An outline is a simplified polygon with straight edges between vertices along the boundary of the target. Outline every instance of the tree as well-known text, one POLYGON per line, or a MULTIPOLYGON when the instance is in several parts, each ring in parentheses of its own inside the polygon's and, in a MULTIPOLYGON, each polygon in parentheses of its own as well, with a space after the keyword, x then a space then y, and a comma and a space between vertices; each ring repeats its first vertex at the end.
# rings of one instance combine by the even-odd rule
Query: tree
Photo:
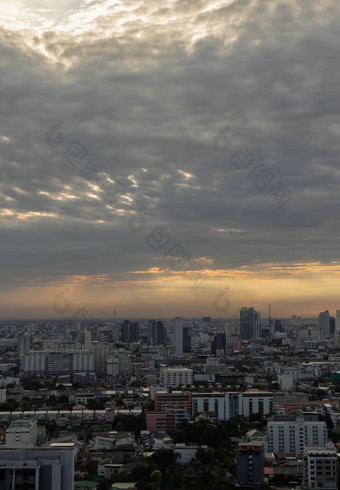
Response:
POLYGON ((87 471, 89 476, 91 477, 97 473, 98 463, 94 460, 90 458, 89 458, 87 462, 87 471))
POLYGON ((179 457, 178 453, 175 453, 174 450, 170 449, 161 449, 157 451, 151 456, 152 461, 158 466, 166 469, 175 466, 177 458, 179 457))
POLYGON ((211 450, 205 449, 200 447, 200 448, 197 449, 195 458, 200 464, 205 465, 211 465, 213 462, 213 454, 211 450))
POLYGON ((150 480, 153 485, 152 486, 152 490, 158 490, 160 489, 160 485, 162 478, 162 473, 158 470, 154 470, 151 474, 150 480))

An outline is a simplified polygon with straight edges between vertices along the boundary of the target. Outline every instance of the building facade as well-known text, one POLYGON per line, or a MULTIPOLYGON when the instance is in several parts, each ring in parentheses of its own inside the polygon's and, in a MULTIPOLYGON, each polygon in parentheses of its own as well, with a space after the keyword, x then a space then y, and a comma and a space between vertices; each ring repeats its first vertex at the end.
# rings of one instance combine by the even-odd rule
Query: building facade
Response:
POLYGON ((327 432, 326 423, 322 421, 304 420, 304 417, 298 417, 292 421, 269 421, 267 427, 267 434, 268 438, 267 445, 267 452, 295 454, 298 453, 303 454, 305 446, 324 446, 327 441, 327 432))
POLYGON ((37 420, 29 419, 18 419, 20 420, 13 421, 7 429, 6 432, 6 446, 11 447, 16 447, 20 448, 27 447, 34 447, 37 442, 37 429, 38 425, 37 420))
POLYGON ((161 382, 167 387, 189 386, 193 384, 193 370, 189 368, 178 367, 170 368, 163 367, 160 374, 161 382))
POLYGON ((312 490, 317 489, 334 490, 338 490, 337 479, 337 455, 333 444, 328 444, 324 447, 306 447, 304 453, 304 490, 312 490))
POLYGON ((54 447, 27 449, 14 449, 0 448, 0 488, 3 490, 24 489, 35 490, 74 490, 74 444, 69 444, 68 447, 54 447))
POLYGON ((262 442, 256 441, 251 442, 239 443, 236 454, 236 478, 238 486, 243 486, 249 488, 253 488, 262 484, 264 479, 264 450, 262 442))

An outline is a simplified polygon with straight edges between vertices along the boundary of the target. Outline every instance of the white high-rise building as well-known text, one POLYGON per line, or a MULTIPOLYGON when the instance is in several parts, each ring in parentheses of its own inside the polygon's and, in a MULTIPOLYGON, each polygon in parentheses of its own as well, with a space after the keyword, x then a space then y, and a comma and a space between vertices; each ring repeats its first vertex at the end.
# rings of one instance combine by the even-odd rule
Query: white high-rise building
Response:
POLYGON ((240 401, 241 405, 240 410, 240 414, 245 417, 249 417, 249 415, 254 414, 266 415, 272 412, 273 398, 273 394, 270 392, 259 390, 250 390, 244 392, 240 394, 240 401))
POLYGON ((73 354, 73 372, 92 372, 94 369, 94 354, 91 352, 86 350, 82 350, 80 351, 74 351, 73 354))
POLYGON ((269 421, 267 427, 267 434, 268 438, 266 451, 268 452, 294 454, 298 453, 303 454, 305 446, 324 446, 327 442, 327 432, 326 423, 322 421, 307 421, 302 417, 296 417, 296 419, 292 421, 269 421))
POLYGON ((174 320, 174 327, 173 329, 174 343, 176 357, 177 356, 183 355, 183 329, 184 325, 183 318, 181 317, 176 317, 174 320))
POLYGON ((32 375, 39 374, 44 375, 46 370, 46 351, 31 351, 24 355, 22 362, 22 369, 27 376, 32 375))
POLYGON ((325 447, 305 447, 304 456, 304 490, 310 490, 319 489, 336 490, 338 489, 337 482, 337 454, 334 445, 331 443, 327 443, 325 447))

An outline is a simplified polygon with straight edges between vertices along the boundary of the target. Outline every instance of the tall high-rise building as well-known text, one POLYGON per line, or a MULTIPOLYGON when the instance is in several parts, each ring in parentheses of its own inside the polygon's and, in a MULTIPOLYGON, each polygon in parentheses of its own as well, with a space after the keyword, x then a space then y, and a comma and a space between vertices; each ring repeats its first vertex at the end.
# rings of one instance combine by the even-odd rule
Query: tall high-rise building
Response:
POLYGON ((166 344, 167 340, 167 335, 165 327, 162 321, 158 321, 150 320, 148 326, 148 342, 154 346, 158 345, 162 345, 166 344))
POLYGON ((320 333, 322 337, 329 337, 330 333, 330 318, 329 311, 327 310, 324 312, 320 312, 319 317, 319 321, 320 333))
POLYGON ((260 313, 256 311, 254 313, 254 329, 253 338, 257 338, 256 339, 260 338, 261 334, 260 329, 260 313))
POLYGON ((340 334, 340 310, 336 310, 335 327, 335 332, 336 334, 340 334))
POLYGON ((110 348, 111 350, 110 344, 104 342, 100 342, 94 341, 96 342, 92 342, 92 351, 94 354, 94 369, 96 373, 102 375, 106 374, 107 370, 107 359, 110 355, 110 348))
POLYGON ((19 337, 19 357, 22 361, 23 356, 29 352, 31 348, 31 334, 30 334, 26 332, 24 334, 19 337))
POLYGON ((92 336, 91 335, 91 331, 85 329, 79 332, 79 339, 78 339, 81 345, 87 348, 90 348, 91 346, 91 340, 92 336))
POLYGON ((125 343, 135 342, 138 340, 139 336, 139 326, 137 322, 130 322, 129 320, 125 320, 121 326, 121 341, 125 343))
POLYGON ((189 328, 187 327, 183 327, 183 351, 184 353, 188 353, 191 352, 191 337, 189 333, 189 328))
POLYGON ((247 340, 254 338, 258 338, 260 335, 260 313, 256 311, 253 307, 248 308, 243 306, 240 311, 240 335, 242 339, 247 340))
POLYGON ((118 342, 119 340, 120 334, 120 330, 119 326, 120 325, 114 324, 112 328, 112 342, 118 342))
POLYGON ((211 353, 212 355, 225 354, 226 350, 226 334, 224 333, 219 333, 215 335, 214 339, 211 343, 211 353))
POLYGON ((184 325, 183 324, 184 322, 182 317, 176 317, 174 320, 173 334, 174 338, 173 340, 176 354, 178 356, 182 355, 184 351, 183 348, 183 329, 184 325))

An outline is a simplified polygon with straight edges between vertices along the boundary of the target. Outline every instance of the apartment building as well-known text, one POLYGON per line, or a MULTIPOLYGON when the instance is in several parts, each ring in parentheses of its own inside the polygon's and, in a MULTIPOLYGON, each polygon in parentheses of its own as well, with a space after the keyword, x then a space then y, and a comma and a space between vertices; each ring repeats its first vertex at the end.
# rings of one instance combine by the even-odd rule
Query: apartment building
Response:
POLYGON ((305 446, 324 446, 327 441, 327 430, 325 422, 312 420, 306 420, 302 417, 298 416, 295 420, 289 421, 269 421, 267 427, 267 436, 268 438, 266 451, 276 453, 283 453, 294 454, 298 453, 303 454, 305 446))

